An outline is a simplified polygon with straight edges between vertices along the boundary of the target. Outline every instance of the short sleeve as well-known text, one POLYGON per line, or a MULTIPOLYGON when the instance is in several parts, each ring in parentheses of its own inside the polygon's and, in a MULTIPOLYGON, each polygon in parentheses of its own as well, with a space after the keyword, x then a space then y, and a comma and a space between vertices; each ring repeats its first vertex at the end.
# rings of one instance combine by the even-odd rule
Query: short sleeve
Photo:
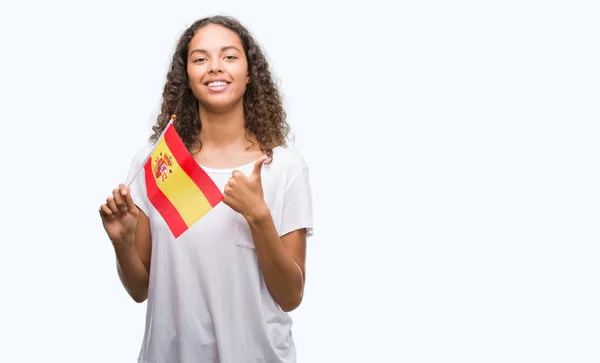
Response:
POLYGON ((147 196, 145 185, 145 177, 143 168, 143 164, 146 158, 152 150, 153 147, 147 146, 136 153, 132 159, 127 175, 126 182, 130 182, 134 178, 130 186, 131 196, 135 204, 148 216, 149 214, 149 202, 147 196))
POLYGON ((312 195, 309 177, 309 168, 304 164, 292 172, 286 184, 281 223, 281 236, 298 229, 306 228, 308 237, 312 236, 314 232, 312 202, 312 195))

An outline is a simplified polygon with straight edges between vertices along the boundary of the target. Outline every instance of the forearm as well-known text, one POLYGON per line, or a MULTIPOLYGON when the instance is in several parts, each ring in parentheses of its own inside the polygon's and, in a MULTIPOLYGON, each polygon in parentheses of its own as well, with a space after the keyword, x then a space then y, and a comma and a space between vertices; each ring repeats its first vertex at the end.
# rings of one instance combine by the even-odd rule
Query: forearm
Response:
POLYGON ((290 311, 296 308, 301 302, 303 293, 304 281, 301 269, 291 256, 282 242, 275 227, 271 214, 266 206, 252 216, 247 218, 255 245, 259 264, 267 286, 271 294, 284 311, 290 311))
POLYGON ((146 300, 148 292, 149 275, 148 271, 142 262, 135 248, 133 243, 114 244, 118 274, 121 281, 126 290, 133 299, 137 302, 142 302, 146 300))

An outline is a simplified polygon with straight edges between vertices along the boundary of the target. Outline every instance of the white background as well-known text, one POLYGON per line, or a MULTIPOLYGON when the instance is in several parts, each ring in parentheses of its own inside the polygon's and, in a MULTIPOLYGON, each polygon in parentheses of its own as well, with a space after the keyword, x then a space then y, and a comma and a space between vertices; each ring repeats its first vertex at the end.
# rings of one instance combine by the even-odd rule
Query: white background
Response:
POLYGON ((299 362, 600 362, 599 168, 600 95, 599 8, 591 1, 440 1, 335 3, 325 1, 296 3, 244 1, 169 1, 155 6, 146 2, 2 1, 0 7, 0 109, 2 113, 2 226, 0 261, 0 362, 135 362, 144 328, 145 304, 134 304, 120 284, 115 269, 113 250, 102 228, 97 211, 113 187, 124 180, 132 155, 146 142, 158 108, 168 65, 179 34, 196 19, 212 14, 230 14, 243 21, 263 46, 282 88, 296 144, 311 167, 316 233, 309 242, 305 301, 292 315, 299 362))

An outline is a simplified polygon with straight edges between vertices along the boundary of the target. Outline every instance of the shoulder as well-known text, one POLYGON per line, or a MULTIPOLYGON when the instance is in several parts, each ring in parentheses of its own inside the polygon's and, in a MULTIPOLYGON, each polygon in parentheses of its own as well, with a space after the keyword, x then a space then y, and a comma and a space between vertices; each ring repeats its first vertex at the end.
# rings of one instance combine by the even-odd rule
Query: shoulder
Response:
POLYGON ((136 150, 130 158, 129 169, 127 175, 127 180, 131 180, 138 172, 141 167, 142 169, 144 162, 145 164, 146 159, 153 149, 153 145, 149 144, 146 144, 136 150))
POLYGON ((140 167, 145 161, 147 157, 151 152, 153 149, 154 145, 148 143, 138 148, 135 152, 131 158, 131 166, 134 167, 140 167))
POLYGON ((284 172, 289 175, 299 171, 303 169, 308 168, 308 166, 304 158, 301 154, 299 150, 281 146, 273 149, 273 160, 269 167, 284 172))
POLYGON ((273 163, 279 163, 286 166, 295 168, 299 168, 308 167, 307 163, 299 150, 287 147, 278 146, 280 147, 273 149, 273 163))

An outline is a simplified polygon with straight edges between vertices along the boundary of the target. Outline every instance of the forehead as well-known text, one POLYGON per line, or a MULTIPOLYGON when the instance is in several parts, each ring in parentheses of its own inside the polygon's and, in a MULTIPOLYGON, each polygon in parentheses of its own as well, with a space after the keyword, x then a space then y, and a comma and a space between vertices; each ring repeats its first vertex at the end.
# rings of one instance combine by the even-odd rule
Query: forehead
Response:
POLYGON ((190 43, 189 49, 204 49, 208 51, 217 50, 223 47, 232 45, 241 50, 242 48, 242 44, 240 39, 236 33, 229 29, 220 25, 210 24, 197 30, 190 43))

